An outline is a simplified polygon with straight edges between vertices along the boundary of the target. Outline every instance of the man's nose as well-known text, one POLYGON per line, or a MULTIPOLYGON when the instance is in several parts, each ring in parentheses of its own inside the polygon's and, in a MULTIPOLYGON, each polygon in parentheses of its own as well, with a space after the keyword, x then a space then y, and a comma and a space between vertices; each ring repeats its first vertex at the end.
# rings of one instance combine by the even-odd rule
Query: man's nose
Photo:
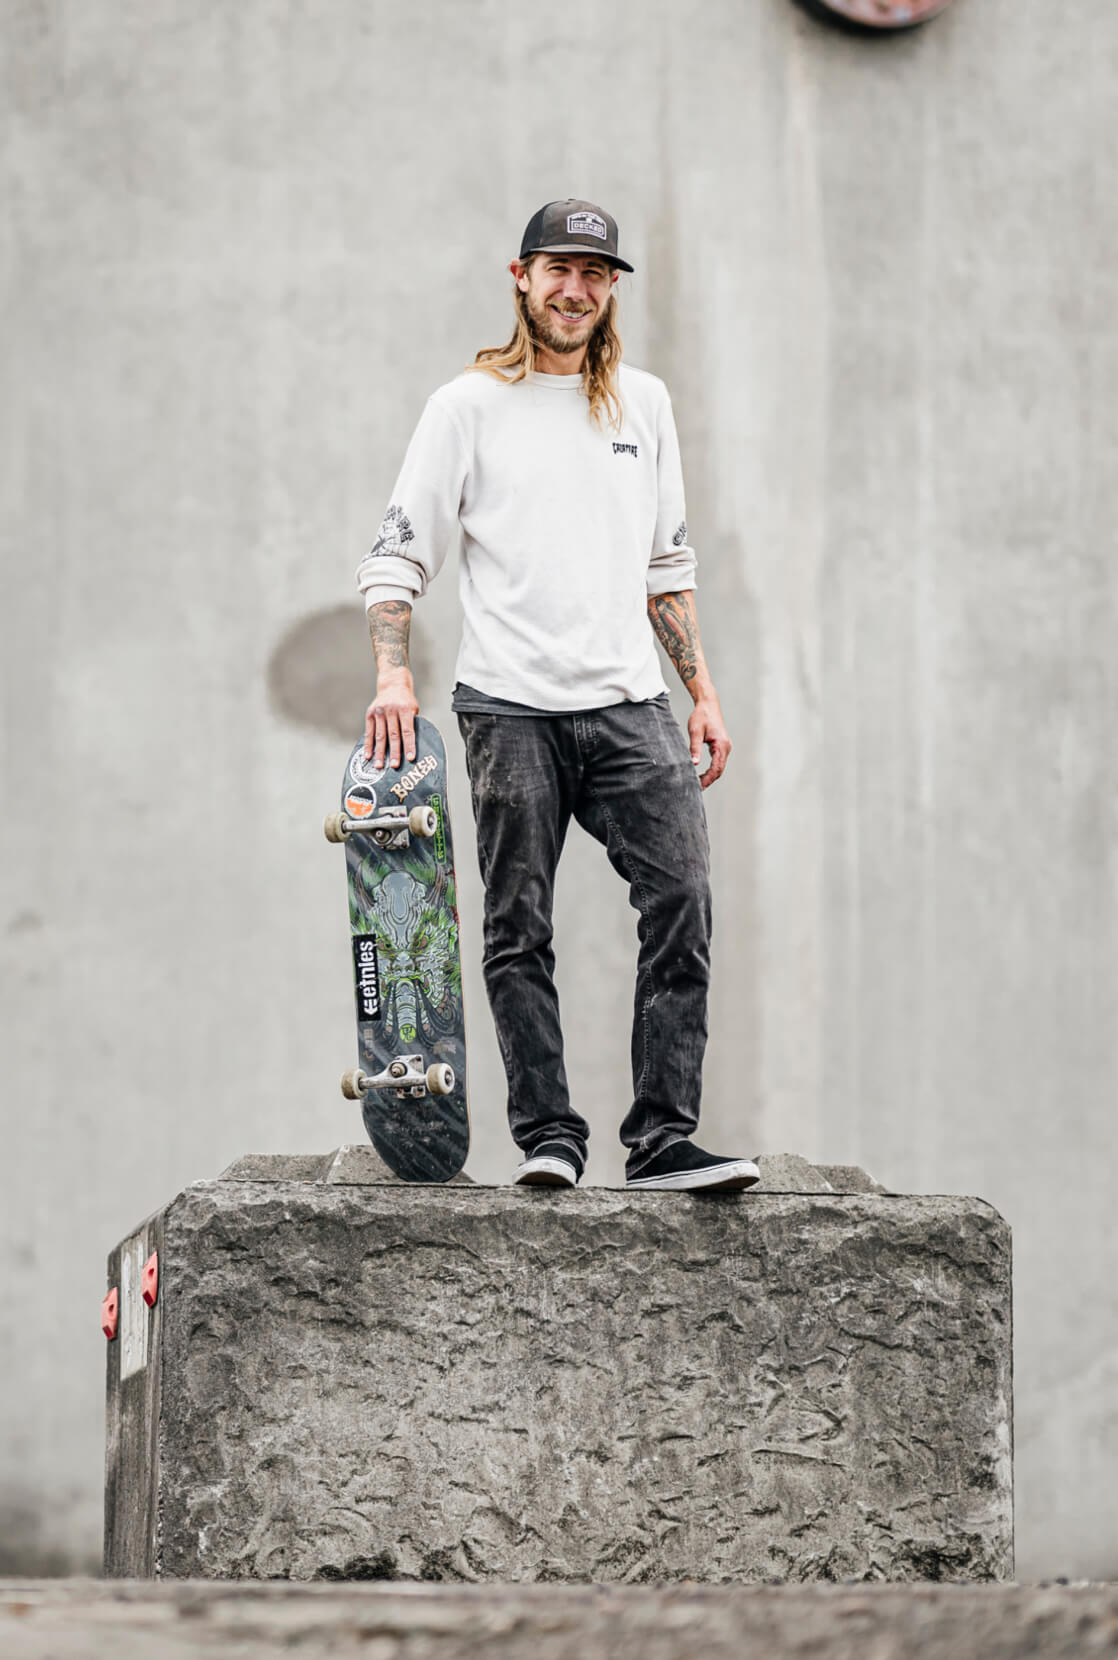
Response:
POLYGON ((585 303, 588 299, 588 287, 581 273, 573 272, 566 276, 563 287, 563 294, 565 298, 585 303))

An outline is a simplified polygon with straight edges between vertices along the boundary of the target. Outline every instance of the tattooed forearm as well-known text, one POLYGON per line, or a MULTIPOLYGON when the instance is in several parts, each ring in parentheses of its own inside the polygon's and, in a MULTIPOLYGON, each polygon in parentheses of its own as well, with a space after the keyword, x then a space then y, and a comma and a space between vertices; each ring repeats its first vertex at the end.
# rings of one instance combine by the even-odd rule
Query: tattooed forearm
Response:
POLYGON ((384 601, 370 607, 368 614, 369 632, 376 658, 378 675, 387 670, 400 668, 409 669, 409 643, 411 606, 405 601, 384 601))
POLYGON ((684 683, 695 692, 692 683, 700 676, 706 677, 706 670, 692 593, 687 591, 649 596, 648 611, 653 629, 684 683))

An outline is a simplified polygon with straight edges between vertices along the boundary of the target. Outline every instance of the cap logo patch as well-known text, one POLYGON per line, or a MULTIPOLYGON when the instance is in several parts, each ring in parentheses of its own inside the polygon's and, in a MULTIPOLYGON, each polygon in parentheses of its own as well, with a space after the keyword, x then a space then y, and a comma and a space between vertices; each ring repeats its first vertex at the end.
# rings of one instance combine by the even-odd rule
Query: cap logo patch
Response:
POLYGON ((608 233, 605 221, 599 215, 589 212, 580 212, 567 216, 567 234, 576 235, 581 234, 594 236, 604 240, 608 240, 608 233))

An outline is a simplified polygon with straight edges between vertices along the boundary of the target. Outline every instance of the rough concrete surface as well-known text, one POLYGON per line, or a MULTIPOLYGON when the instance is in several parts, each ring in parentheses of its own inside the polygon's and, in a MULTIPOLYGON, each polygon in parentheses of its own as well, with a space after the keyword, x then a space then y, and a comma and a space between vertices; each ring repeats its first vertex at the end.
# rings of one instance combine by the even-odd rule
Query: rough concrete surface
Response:
POLYGON ((705 1195, 223 1180, 191 1186, 150 1222, 134 1255, 144 1257, 159 1229, 161 1285, 147 1367, 120 1380, 121 1344, 109 1345, 105 1571, 111 1575, 527 1581, 1002 1579, 1012 1576, 1010 1241, 1006 1224, 981 1200, 827 1193, 705 1195))
POLYGON ((341 1587, 73 1581, 66 1583, 0 1581, 0 1647, 6 1660, 103 1660, 270 1660, 273 1655, 360 1655, 366 1660, 623 1660, 1014 1660, 1103 1660, 1118 1653, 1118 1586, 694 1587, 341 1587))

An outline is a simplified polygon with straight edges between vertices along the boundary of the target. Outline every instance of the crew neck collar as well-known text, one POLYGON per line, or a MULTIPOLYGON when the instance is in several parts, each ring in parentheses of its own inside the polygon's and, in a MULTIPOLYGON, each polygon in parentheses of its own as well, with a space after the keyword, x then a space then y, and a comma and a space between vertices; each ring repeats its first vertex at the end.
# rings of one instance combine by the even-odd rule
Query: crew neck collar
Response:
POLYGON ((534 370, 529 372, 528 378, 531 383, 554 390, 575 390, 581 388, 582 382, 581 372, 571 375, 557 375, 534 370))

